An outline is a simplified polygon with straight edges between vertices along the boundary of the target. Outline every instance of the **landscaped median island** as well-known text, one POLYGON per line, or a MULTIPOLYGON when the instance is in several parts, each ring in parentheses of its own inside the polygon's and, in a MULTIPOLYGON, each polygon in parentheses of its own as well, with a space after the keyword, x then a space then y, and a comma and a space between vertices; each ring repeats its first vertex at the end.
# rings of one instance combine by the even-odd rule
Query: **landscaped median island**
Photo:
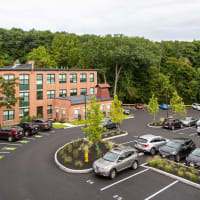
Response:
MULTIPOLYGON (((193 167, 188 167, 184 165, 181 163, 176 163, 167 159, 164 159, 158 156, 156 156, 152 159, 147 161, 147 165, 150 167, 152 167, 168 173, 185 179, 191 181, 195 183, 200 184, 200 176, 200 171, 197 170, 193 167)), ((200 185, 199 184, 199 189, 200 187, 200 185)))
POLYGON ((108 151, 113 148, 115 144, 109 141, 102 141, 98 142, 98 146, 87 138, 86 138, 79 140, 75 140, 70 143, 67 144, 57 152, 57 160, 64 166, 69 169, 78 170, 84 169, 88 169, 92 168, 92 165, 94 161, 101 157, 108 151))

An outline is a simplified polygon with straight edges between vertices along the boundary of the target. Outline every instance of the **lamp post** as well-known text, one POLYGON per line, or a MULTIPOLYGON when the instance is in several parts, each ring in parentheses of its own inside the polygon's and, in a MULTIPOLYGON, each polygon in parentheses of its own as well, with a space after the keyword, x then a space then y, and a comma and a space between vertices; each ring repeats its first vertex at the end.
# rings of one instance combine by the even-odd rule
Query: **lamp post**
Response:
POLYGON ((166 98, 167 110, 167 119, 168 117, 168 108, 169 110, 168 103, 168 87, 164 87, 166 88, 166 98))

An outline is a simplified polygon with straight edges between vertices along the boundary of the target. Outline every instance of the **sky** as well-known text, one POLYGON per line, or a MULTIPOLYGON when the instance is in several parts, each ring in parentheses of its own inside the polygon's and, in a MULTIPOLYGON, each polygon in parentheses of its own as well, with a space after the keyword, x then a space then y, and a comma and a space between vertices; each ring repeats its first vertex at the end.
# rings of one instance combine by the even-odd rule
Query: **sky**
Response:
POLYGON ((52 0, 2 0, 0 4, 0 28, 11 29, 12 27, 19 28, 27 31, 31 29, 42 30, 49 30, 53 32, 62 31, 70 33, 74 33, 79 35, 88 34, 104 35, 109 34, 122 34, 133 37, 137 36, 146 38, 154 41, 169 40, 189 41, 200 40, 200 0, 52 0))

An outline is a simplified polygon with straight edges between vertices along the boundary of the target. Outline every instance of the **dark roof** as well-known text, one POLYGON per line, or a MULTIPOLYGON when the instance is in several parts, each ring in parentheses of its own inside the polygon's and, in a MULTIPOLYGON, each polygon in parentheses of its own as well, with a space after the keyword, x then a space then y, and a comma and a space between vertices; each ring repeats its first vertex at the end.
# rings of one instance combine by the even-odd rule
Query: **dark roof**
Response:
MULTIPOLYGON (((70 96, 60 97, 57 99, 65 100, 69 100, 71 103, 71 105, 82 104, 86 103, 85 102, 85 95, 81 95, 77 96, 70 96)), ((102 101, 113 100, 113 98, 98 98, 96 99, 97 103, 98 101, 102 101)), ((92 95, 86 95, 86 102, 91 101, 92 99, 92 95)))
MULTIPOLYGON (((18 65, 10 66, 5 66, 4 68, 0 68, 0 71, 31 71, 32 69, 32 64, 16 64, 18 65)), ((41 69, 37 68, 34 68, 33 71, 98 71, 98 69, 76 69, 60 68, 39 68, 41 69)))

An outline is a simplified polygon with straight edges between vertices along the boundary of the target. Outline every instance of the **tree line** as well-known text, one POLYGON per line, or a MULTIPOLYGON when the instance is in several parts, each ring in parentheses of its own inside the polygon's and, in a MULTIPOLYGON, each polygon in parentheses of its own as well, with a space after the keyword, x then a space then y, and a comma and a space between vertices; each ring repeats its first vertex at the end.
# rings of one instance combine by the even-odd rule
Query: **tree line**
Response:
POLYGON ((167 99, 171 97, 174 91, 177 91, 187 105, 200 100, 199 86, 200 88, 200 41, 195 40, 191 42, 179 41, 163 41, 159 42, 153 41, 140 37, 129 37, 121 34, 100 36, 101 35, 80 35, 64 32, 59 32, 53 33, 49 31, 38 31, 33 29, 29 31, 25 31, 21 29, 12 28, 11 30, 0 29, 0 67, 12 65, 17 59, 21 64, 26 63, 30 60, 34 60, 36 68, 57 68, 80 69, 99 69, 98 76, 98 82, 108 82, 112 87, 112 93, 117 94, 124 103, 133 103, 138 102, 147 103, 153 94, 158 97, 159 103, 166 103, 167 99))

